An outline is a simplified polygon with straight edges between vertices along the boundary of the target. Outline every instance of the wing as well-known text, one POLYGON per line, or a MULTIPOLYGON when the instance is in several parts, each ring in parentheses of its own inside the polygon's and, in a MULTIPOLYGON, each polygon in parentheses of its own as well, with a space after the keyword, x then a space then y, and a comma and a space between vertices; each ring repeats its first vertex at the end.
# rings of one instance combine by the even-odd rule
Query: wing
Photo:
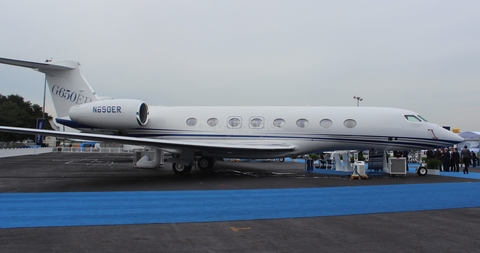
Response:
POLYGON ((283 143, 273 144, 258 144, 244 143, 234 144, 210 142, 199 142, 176 140, 141 138, 125 136, 84 133, 65 132, 25 128, 0 126, 0 131, 3 132, 49 136, 53 136, 67 138, 73 138, 85 140, 100 141, 104 142, 107 141, 133 145, 148 146, 156 147, 163 150, 176 153, 182 153, 182 150, 196 150, 211 151, 217 153, 219 152, 232 155, 233 154, 262 153, 267 155, 287 153, 295 150, 295 146, 289 145, 283 143))

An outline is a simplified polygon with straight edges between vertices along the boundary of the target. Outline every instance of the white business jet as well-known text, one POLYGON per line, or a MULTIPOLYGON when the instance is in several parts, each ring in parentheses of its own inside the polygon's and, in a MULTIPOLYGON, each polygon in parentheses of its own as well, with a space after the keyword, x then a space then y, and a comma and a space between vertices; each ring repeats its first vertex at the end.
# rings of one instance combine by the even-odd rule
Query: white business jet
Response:
MULTIPOLYGON (((73 61, 60 61, 32 62, 12 59, 0 58, 0 63, 30 68, 45 74, 58 118, 57 123, 80 130, 82 133, 64 132, 1 126, 0 131, 24 134, 30 134, 113 142, 154 147, 157 150, 171 152, 173 156, 173 169, 175 173, 188 173, 196 160, 200 169, 212 168, 217 158, 279 158, 324 151, 343 150, 399 150, 426 149, 451 146, 464 140, 462 138, 438 125, 427 121, 417 113, 403 109, 372 107, 317 107, 269 106, 219 107, 189 106, 181 107, 149 106, 141 100, 129 99, 101 99, 81 75, 79 62, 73 61)), ((150 159, 154 167, 158 165, 159 158, 150 159)))

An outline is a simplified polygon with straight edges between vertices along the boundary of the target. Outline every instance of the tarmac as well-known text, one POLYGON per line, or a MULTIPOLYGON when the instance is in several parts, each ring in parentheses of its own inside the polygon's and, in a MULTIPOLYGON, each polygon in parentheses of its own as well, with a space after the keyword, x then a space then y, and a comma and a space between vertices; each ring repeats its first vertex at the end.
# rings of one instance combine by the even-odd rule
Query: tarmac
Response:
POLYGON ((34 156, 25 156, 0 159, 0 252, 321 252, 478 252, 480 244, 480 198, 476 195, 480 190, 480 169, 472 168, 469 175, 452 172, 421 177, 411 172, 404 178, 375 175, 363 180, 352 180, 347 176, 327 174, 318 169, 307 173, 303 163, 257 162, 218 162, 214 171, 192 170, 188 175, 175 175, 167 161, 162 168, 151 170, 133 168, 132 154, 80 153, 50 153, 34 156))

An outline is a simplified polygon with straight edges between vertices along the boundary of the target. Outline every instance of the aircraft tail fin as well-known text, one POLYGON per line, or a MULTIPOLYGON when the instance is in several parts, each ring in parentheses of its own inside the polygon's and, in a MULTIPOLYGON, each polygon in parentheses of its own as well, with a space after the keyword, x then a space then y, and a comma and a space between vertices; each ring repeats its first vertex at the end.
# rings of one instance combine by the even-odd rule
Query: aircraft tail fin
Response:
POLYGON ((22 67, 30 68, 40 72, 45 73, 50 92, 58 118, 59 117, 67 116, 69 111, 72 106, 99 100, 98 96, 85 79, 81 73, 79 62, 67 60, 59 61, 33 62, 4 58, 0 58, 0 63, 22 67))

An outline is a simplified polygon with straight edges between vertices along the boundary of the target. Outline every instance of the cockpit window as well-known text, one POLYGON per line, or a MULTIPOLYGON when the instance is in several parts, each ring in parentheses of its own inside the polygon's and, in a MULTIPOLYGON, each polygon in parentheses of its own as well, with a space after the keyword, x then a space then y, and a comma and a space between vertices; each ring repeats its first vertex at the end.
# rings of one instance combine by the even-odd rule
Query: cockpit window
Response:
POLYGON ((416 115, 425 122, 428 122, 428 120, 427 120, 423 117, 420 115, 416 115))
POLYGON ((421 120, 417 117, 414 115, 404 115, 405 118, 410 122, 421 122, 421 120))

